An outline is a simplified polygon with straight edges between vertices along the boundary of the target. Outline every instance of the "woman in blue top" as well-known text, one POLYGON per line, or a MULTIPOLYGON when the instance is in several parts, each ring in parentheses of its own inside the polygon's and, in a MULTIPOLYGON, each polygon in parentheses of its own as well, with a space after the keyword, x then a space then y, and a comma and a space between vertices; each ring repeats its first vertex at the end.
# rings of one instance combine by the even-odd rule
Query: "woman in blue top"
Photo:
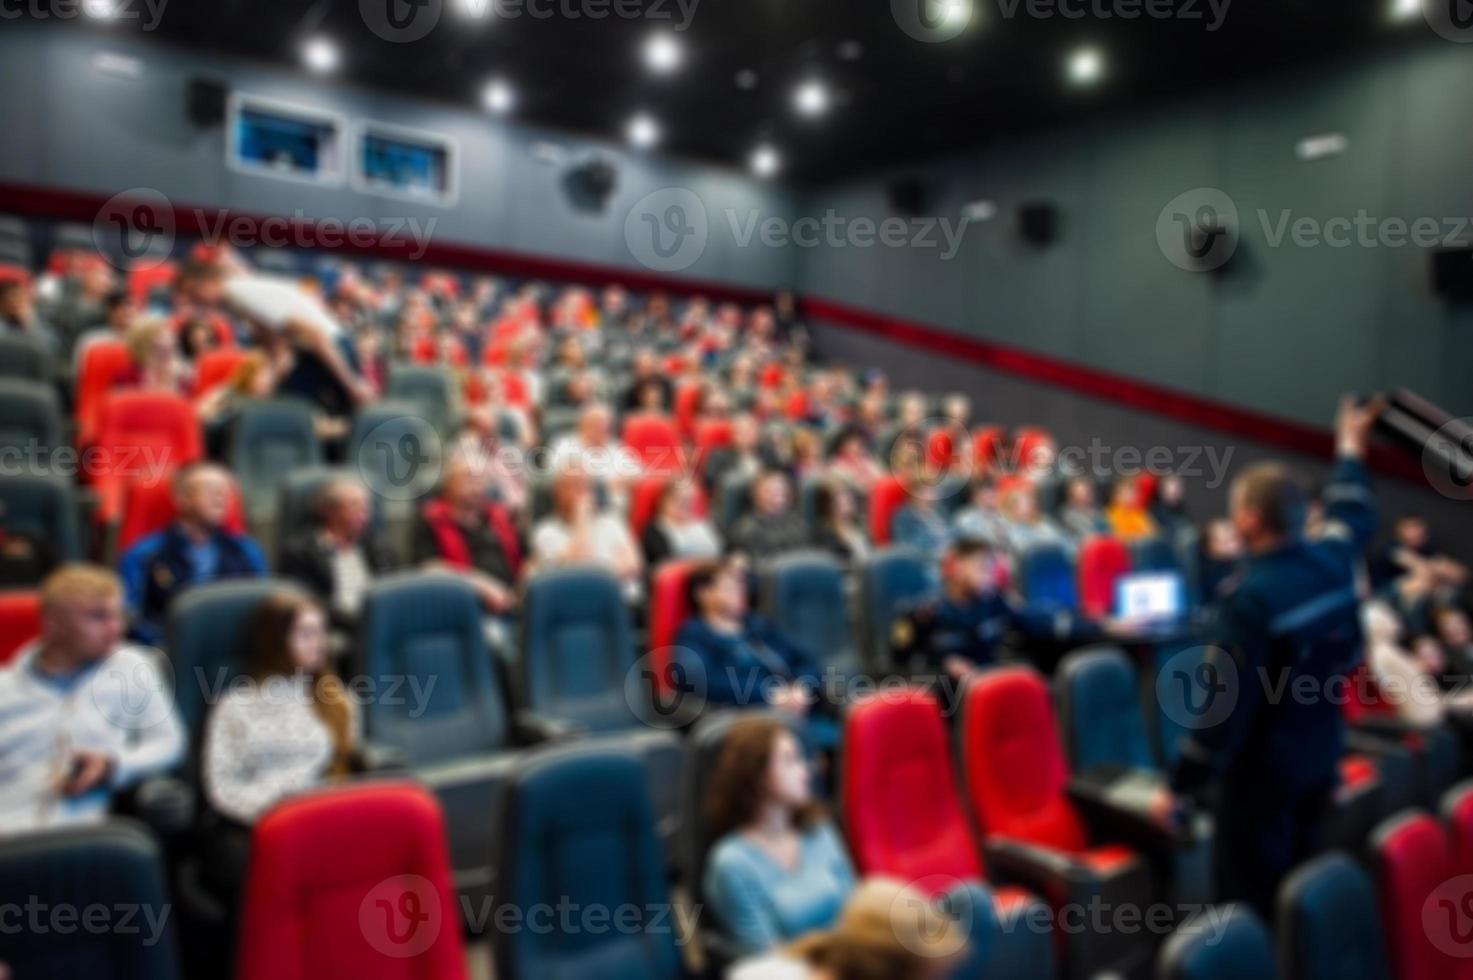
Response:
POLYGON ((795 736, 781 721, 756 716, 736 724, 725 739, 706 802, 708 824, 716 842, 704 874, 703 893, 724 930, 746 954, 759 953, 835 924, 856 883, 855 872, 835 829, 812 798, 810 770, 795 736))

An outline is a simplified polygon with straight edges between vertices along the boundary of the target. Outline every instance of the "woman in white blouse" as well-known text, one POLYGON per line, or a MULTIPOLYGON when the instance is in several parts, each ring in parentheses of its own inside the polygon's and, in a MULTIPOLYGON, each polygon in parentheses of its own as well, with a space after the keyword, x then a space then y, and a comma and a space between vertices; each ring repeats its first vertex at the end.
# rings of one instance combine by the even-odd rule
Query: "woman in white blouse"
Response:
POLYGON ((247 668, 210 713, 204 731, 203 788, 210 808, 233 823, 249 826, 266 810, 287 796, 315 788, 328 779, 348 773, 355 748, 358 719, 341 681, 327 669, 327 620, 321 607, 308 597, 281 591, 265 598, 250 623, 247 668))

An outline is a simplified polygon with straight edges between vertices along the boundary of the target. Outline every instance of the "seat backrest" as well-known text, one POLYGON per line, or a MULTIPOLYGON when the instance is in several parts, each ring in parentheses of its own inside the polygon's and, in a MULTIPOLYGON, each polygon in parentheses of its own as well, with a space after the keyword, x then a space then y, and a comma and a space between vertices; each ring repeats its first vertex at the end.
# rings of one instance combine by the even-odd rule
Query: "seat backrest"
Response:
POLYGON ((752 479, 744 474, 730 471, 721 477, 717 495, 717 515, 720 527, 728 533, 750 509, 751 501, 752 479))
POLYGON ((961 742, 966 795, 984 838, 1005 837, 1070 852, 1083 851, 1089 844, 1086 828, 1066 793, 1069 773, 1058 735, 1046 680, 1029 667, 1004 667, 982 673, 969 684, 964 695, 961 742))
POLYGON ((16 924, 0 931, 0 960, 15 978, 43 977, 58 980, 174 980, 180 973, 162 854, 153 839, 139 827, 124 821, 110 821, 101 825, 50 830, 0 839, 0 878, 10 902, 36 902, 53 912, 69 909, 75 913, 71 927, 39 928, 24 928, 18 906, 13 906, 16 924), (106 909, 104 927, 82 913, 106 909))
POLYGON ((150 471, 171 472, 200 458, 203 450, 202 435, 194 407, 183 397, 168 392, 124 390, 110 393, 104 396, 99 410, 95 440, 99 448, 114 451, 120 458, 109 460, 113 468, 150 466, 150 471), (125 457, 126 452, 138 454, 149 450, 168 455, 156 459, 125 457))
POLYGON ((245 662, 248 626, 257 606, 266 596, 277 591, 303 592, 295 583, 282 579, 235 579, 199 584, 182 592, 169 608, 168 650, 174 676, 175 704, 187 733, 199 732, 208 705, 216 702, 240 674, 245 662))
POLYGON ((403 697, 373 697, 364 712, 365 730, 373 740, 403 750, 416 766, 504 749, 509 731, 507 698, 487 645, 478 597, 468 582, 447 572, 410 571, 381 577, 373 582, 365 597, 360 633, 364 672, 375 685, 397 684, 403 697))
POLYGON ((557 930, 531 928, 498 929, 491 937, 498 980, 541 980, 553 977, 597 977, 601 980, 674 980, 682 974, 664 875, 666 864, 656 832, 647 765, 637 747, 622 739, 596 739, 534 753, 509 779, 496 832, 498 844, 496 903, 493 916, 534 923, 537 908, 609 909, 618 928, 557 930))
POLYGON ((843 671, 857 669, 857 656, 843 571, 835 557, 825 552, 805 550, 786 553, 769 562, 764 573, 763 606, 776 628, 795 645, 808 653, 817 664, 843 671))
POLYGON ((111 337, 99 337, 87 344, 80 356, 77 374, 75 408, 80 438, 88 437, 94 431, 102 400, 120 377, 133 366, 131 351, 123 340, 111 337))
POLYGON ((1030 603, 1052 605, 1068 610, 1078 609, 1079 595, 1074 566, 1066 549, 1058 543, 1040 542, 1027 547, 1022 554, 1019 566, 1019 587, 1025 599, 1030 603))
POLYGON ((467 973, 458 906, 452 882, 441 806, 427 790, 409 783, 388 782, 348 785, 294 797, 269 810, 253 829, 249 870, 243 894, 237 980, 312 980, 333 976, 373 977, 379 980, 465 980, 467 973))
POLYGON ((1121 577, 1131 570, 1131 553, 1123 542, 1115 538, 1101 535, 1087 538, 1080 547, 1078 572, 1081 611, 1088 617, 1102 618, 1112 614, 1116 604, 1117 585, 1121 577))
MULTIPOLYGON (((122 515, 117 538, 117 548, 120 554, 143 537, 163 529, 173 521, 177 513, 173 482, 169 480, 145 480, 128 482, 124 491, 122 515)), ((244 505, 239 488, 231 478, 229 507, 224 522, 226 529, 236 533, 244 533, 246 529, 244 505)))
POLYGON ((695 446, 704 456, 715 450, 730 446, 733 437, 732 424, 728 419, 703 419, 696 424, 694 435, 695 446))
POLYGON ((1198 913, 1177 929, 1163 946, 1159 955, 1156 974, 1157 980, 1240 980, 1247 977, 1256 980, 1277 980, 1278 974, 1268 933, 1260 920, 1246 905, 1210 906, 1198 913))
POLYGON ((1459 932, 1466 927, 1466 888, 1457 894, 1439 895, 1439 891, 1453 876, 1446 831, 1432 816, 1412 811, 1387 820, 1373 832, 1371 840, 1374 869, 1382 922, 1392 973, 1399 980, 1447 980, 1455 975, 1455 959, 1446 952, 1451 944, 1466 948, 1467 938, 1459 932))
POLYGON ((237 417, 231 435, 230 462, 248 502, 254 507, 268 500, 281 475, 295 469, 320 463, 322 454, 310 405, 298 399, 284 398, 245 403, 237 417))
POLYGON ((631 531, 636 541, 640 540, 646 527, 658 508, 660 498, 670 481, 669 477, 661 474, 643 476, 635 483, 630 501, 629 516, 631 531))
POLYGON ((25 379, 44 382, 50 378, 52 369, 51 356, 42 342, 35 338, 10 332, 0 335, 0 377, 25 379))
POLYGON ((0 477, 0 527, 32 535, 48 542, 59 560, 72 561, 82 559, 82 540, 76 499, 72 487, 63 477, 45 474, 19 474, 0 477))
POLYGON ((54 388, 47 383, 21 378, 0 377, 0 448, 13 448, 49 451, 62 443, 63 435, 61 411, 54 388))
POLYGON ((40 635, 40 614, 39 593, 34 590, 0 590, 0 667, 11 661, 20 650, 40 635))
MULTIPOLYGON (((340 479, 361 482, 358 471, 350 467, 309 466, 284 473, 279 483, 276 522, 277 541, 287 541, 296 536, 310 534, 317 525, 317 509, 320 494, 330 481, 340 479)), ((370 506, 376 505, 379 499, 377 495, 369 493, 370 506)))
POLYGON ((890 668, 891 633, 894 621, 905 607, 935 593, 939 583, 931 565, 924 555, 912 549, 901 547, 890 547, 873 554, 865 564, 862 574, 862 609, 866 664, 870 671, 884 673, 890 668))
POLYGON ((238 369, 250 356, 250 352, 234 348, 226 348, 203 352, 196 361, 193 395, 197 398, 230 381, 238 369))
POLYGON ((551 569, 534 575, 527 585, 523 608, 520 681, 523 702, 535 712, 597 732, 630 727, 637 719, 625 695, 625 681, 635 662, 630 615, 621 586, 609 571, 592 565, 551 569))
POLYGON ((390 368, 387 390, 387 398, 413 403, 419 414, 432 424, 437 430, 446 435, 455 411, 456 403, 454 380, 449 370, 436 366, 396 364, 390 368))
POLYGON ((1056 677, 1060 722, 1072 769, 1079 773, 1106 770, 1153 770, 1157 768, 1150 751, 1136 670, 1127 655, 1117 648, 1094 648, 1073 652, 1060 662, 1056 677))
POLYGON ((861 698, 851 707, 846 718, 841 763, 841 788, 846 835, 860 874, 887 876, 915 882, 932 876, 973 882, 983 877, 982 860, 967 823, 958 793, 947 731, 935 696, 915 687, 900 692, 886 691, 861 698))
POLYGON ((877 547, 889 544, 892 539, 892 526, 896 514, 905 504, 907 497, 906 489, 897 477, 884 477, 877 481, 871 489, 869 500, 869 528, 871 540, 877 547))
POLYGON ((692 613, 687 592, 690 574, 704 562, 697 559, 677 559, 664 562, 656 569, 652 579, 650 602, 650 634, 651 666, 655 670, 660 693, 668 693, 670 689, 668 671, 673 658, 672 649, 682 627, 692 613))
POLYGON ((1312 860, 1292 873, 1280 887, 1276 910, 1279 959, 1285 980, 1391 980, 1375 891, 1367 871, 1342 852, 1333 852, 1312 860))
POLYGON ((1465 782, 1451 788, 1444 794, 1441 806, 1441 814, 1448 831, 1454 873, 1460 875, 1473 875, 1473 782, 1465 782))
POLYGON ((651 414, 636 414, 625 419, 622 432, 623 442, 649 472, 672 474, 680 469, 681 441, 675 424, 668 416, 651 414))
POLYGON ((1204 724, 1211 719, 1204 713, 1213 702, 1201 702, 1204 696, 1199 675, 1210 648, 1201 644, 1196 638, 1155 644, 1149 669, 1150 674, 1143 686, 1148 726, 1151 732, 1153 751, 1163 771, 1170 771, 1175 765, 1184 741, 1200 723, 1204 724))
POLYGON ((1176 547, 1171 539, 1161 535, 1153 535, 1137 539, 1129 545, 1131 570, 1139 572, 1174 572, 1182 570, 1176 547))

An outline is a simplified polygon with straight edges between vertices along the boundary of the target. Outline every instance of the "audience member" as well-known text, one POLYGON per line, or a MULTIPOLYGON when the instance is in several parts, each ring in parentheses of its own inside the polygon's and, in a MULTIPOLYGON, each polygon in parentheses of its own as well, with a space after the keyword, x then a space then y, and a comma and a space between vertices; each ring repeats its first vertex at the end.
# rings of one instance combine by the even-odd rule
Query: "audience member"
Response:
POLYGON ((351 628, 357 621, 367 589, 374 577, 394 569, 396 562, 385 541, 373 529, 373 507, 367 488, 354 478, 340 477, 332 480, 319 491, 315 505, 316 526, 313 533, 284 542, 278 561, 278 571, 284 576, 299 581, 325 605, 334 625, 343 629, 351 628))
POLYGON ((1066 485, 1064 502, 1059 514, 1059 519, 1065 530, 1077 540, 1096 535, 1110 533, 1110 522, 1097 503, 1095 480, 1086 476, 1076 476, 1069 479, 1066 485))
POLYGON ((521 570, 522 551, 514 523, 504 507, 488 498, 484 469, 474 460, 460 454, 452 454, 445 463, 438 495, 422 506, 412 536, 411 563, 446 570, 469 581, 477 592, 485 609, 492 614, 507 615, 517 606, 514 585, 521 570))
POLYGON ((872 550, 860 519, 853 491, 842 482, 832 479, 823 482, 816 488, 814 546, 833 555, 846 565, 857 565, 867 558, 872 550))
POLYGON ((625 522, 614 514, 599 509, 593 480, 586 472, 575 466, 557 474, 553 487, 553 513, 535 526, 532 535, 532 557, 539 567, 579 564, 596 564, 612 572, 620 580, 631 599, 641 595, 642 558, 625 522))
POLYGON ((687 480, 670 481, 663 489, 653 517, 646 525, 641 538, 646 567, 652 570, 668 559, 715 558, 721 553, 722 544, 719 534, 709 519, 697 513, 698 491, 695 485, 687 480))
POLYGON ((1143 500, 1139 478, 1122 476, 1114 485, 1110 504, 1106 511, 1112 534, 1123 541, 1130 542, 1155 535, 1157 531, 1157 526, 1143 500))

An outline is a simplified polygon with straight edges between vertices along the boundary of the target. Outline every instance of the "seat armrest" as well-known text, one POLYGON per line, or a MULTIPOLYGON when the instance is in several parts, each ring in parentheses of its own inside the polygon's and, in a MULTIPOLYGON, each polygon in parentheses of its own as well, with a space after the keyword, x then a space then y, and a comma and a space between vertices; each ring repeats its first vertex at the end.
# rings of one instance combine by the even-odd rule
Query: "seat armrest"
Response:
POLYGON ((528 746, 542 743, 567 741, 576 737, 581 733, 581 728, 572 723, 539 715, 527 710, 515 712, 512 717, 513 739, 517 745, 528 746))
POLYGON ((358 749, 353 760, 353 772, 358 775, 382 776, 407 775, 411 768, 408 754, 401 748, 380 743, 364 742, 358 749))
POLYGON ((993 837, 984 842, 984 855, 990 878, 996 881, 1020 885, 1052 901, 1058 901, 1073 890, 1073 886, 1080 880, 1078 864, 1066 853, 1037 846, 1011 838, 993 837))
POLYGON ((121 794, 114 800, 113 811, 136 818, 145 824, 163 840, 177 839, 188 833, 193 828, 196 812, 196 793, 184 781, 174 777, 163 776, 146 779, 121 794))
POLYGON ((1143 771, 1130 771, 1111 775, 1083 775, 1071 779, 1067 788, 1068 795, 1084 820, 1093 841, 1119 843, 1154 856, 1165 857, 1175 850, 1193 846, 1205 835, 1210 835, 1210 817, 1183 810, 1183 826, 1174 828, 1162 823, 1153 809, 1159 793, 1167 788, 1165 780, 1143 771))

